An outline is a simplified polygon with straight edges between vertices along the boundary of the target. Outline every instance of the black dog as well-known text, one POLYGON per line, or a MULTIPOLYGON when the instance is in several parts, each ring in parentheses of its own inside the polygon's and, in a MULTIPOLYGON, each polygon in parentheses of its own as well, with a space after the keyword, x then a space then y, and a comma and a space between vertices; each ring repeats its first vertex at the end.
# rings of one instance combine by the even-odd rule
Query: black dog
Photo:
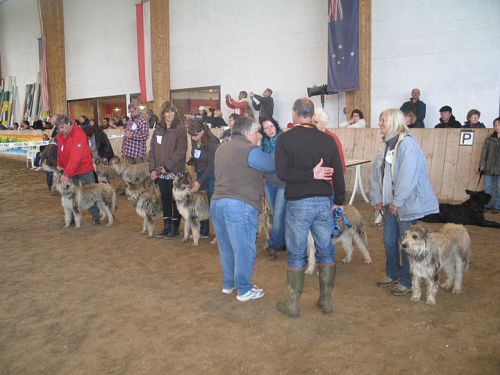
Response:
POLYGON ((426 215, 421 221, 433 223, 453 223, 467 225, 475 225, 485 227, 500 228, 500 223, 492 221, 485 220, 483 211, 485 206, 491 199, 491 195, 482 191, 477 192, 466 190, 465 192, 469 195, 469 199, 462 203, 457 205, 451 204, 440 204, 439 207, 440 212, 437 214, 426 215))

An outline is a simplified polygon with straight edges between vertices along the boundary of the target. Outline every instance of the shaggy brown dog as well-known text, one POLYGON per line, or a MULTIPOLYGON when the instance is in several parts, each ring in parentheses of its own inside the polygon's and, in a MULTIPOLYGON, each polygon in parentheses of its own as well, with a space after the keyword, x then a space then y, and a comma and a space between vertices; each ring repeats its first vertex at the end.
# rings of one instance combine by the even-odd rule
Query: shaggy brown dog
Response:
MULTIPOLYGON (((346 254, 342 261, 346 263, 352 262, 353 250, 353 240, 363 255, 365 264, 369 264, 372 262, 367 245, 367 236, 365 223, 360 213, 354 206, 347 205, 343 207, 346 218, 350 221, 351 227, 347 227, 342 221, 342 234, 337 238, 333 239, 334 244, 342 243, 344 249, 346 254)), ((315 250, 314 241, 310 232, 308 235, 308 266, 305 272, 307 274, 313 275, 316 265, 315 250)))
POLYGON ((441 268, 446 273, 447 279, 445 283, 441 284, 441 288, 448 289, 453 285, 452 294, 460 294, 461 292, 463 273, 468 267, 471 254, 471 241, 467 231, 463 225, 451 224, 446 224, 437 232, 429 232, 423 227, 419 225, 412 225, 406 232, 401 244, 401 248, 408 253, 410 268, 412 275, 412 295, 411 300, 415 302, 419 301, 421 296, 420 279, 425 279, 427 283, 427 296, 426 303, 433 306, 436 302, 436 295, 439 287, 438 280, 438 275, 441 268))
POLYGON ((154 219, 162 213, 162 206, 160 192, 156 185, 152 183, 145 184, 137 182, 133 182, 128 185, 126 192, 134 204, 137 214, 144 219, 142 233, 148 233, 149 237, 153 237, 155 226, 154 219))
POLYGON ((197 192, 193 193, 190 191, 192 182, 192 179, 188 171, 184 176, 176 177, 173 183, 173 196, 176 201, 178 210, 184 220, 184 236, 183 241, 188 242, 190 231, 192 231, 193 237, 193 245, 198 246, 200 235, 200 221, 209 219, 209 211, 208 198, 206 192, 197 192))
POLYGON ((79 228, 81 224, 81 211, 89 208, 96 204, 99 209, 104 212, 108 220, 108 226, 113 225, 113 217, 112 213, 116 208, 116 194, 114 189, 111 185, 98 183, 83 185, 75 185, 71 182, 64 184, 58 184, 58 189, 61 195, 61 201, 65 216, 65 222, 64 229, 70 226, 73 214, 75 219, 75 228, 79 228))

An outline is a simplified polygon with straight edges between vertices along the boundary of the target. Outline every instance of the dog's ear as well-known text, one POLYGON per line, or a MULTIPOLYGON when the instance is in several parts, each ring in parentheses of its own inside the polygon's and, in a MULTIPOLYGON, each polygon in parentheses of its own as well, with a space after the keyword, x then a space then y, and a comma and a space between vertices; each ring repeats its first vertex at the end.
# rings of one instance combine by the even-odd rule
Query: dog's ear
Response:
POLYGON ((476 193, 476 192, 469 190, 465 190, 466 194, 470 196, 474 196, 476 193))

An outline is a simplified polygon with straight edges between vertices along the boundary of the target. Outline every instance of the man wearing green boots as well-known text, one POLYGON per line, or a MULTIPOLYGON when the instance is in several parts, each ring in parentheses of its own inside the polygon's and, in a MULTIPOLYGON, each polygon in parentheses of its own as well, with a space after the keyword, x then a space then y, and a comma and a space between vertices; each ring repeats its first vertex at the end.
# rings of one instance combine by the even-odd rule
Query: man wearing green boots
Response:
POLYGON ((300 316, 299 302, 304 286, 304 272, 307 256, 307 235, 310 230, 315 244, 317 261, 319 268, 320 294, 317 305, 324 313, 333 313, 332 293, 335 277, 335 249, 331 239, 333 224, 332 209, 343 205, 345 194, 344 178, 338 148, 333 138, 319 130, 312 122, 314 111, 314 104, 307 97, 295 101, 292 109, 293 129, 283 134, 277 142, 276 153, 276 172, 279 178, 286 182, 285 195, 287 202, 285 225, 285 234, 288 256, 287 285, 288 294, 286 301, 277 303, 277 310, 291 317, 300 316), (332 195, 335 202, 332 208, 332 195), (333 185, 335 190, 333 195, 333 185))

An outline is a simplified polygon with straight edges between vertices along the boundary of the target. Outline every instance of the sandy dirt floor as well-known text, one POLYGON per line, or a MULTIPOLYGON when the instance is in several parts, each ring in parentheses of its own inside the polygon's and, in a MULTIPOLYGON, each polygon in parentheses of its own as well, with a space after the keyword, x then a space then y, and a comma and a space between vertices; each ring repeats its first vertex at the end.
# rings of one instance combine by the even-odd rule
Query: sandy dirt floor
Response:
MULTIPOLYGON (((456 296, 440 289, 435 307, 409 302, 409 296, 398 298, 389 295, 387 290, 373 285, 384 276, 384 254, 381 229, 369 227, 369 243, 374 264, 365 265, 358 251, 351 264, 339 264, 334 292, 334 314, 325 316, 314 305, 319 291, 317 277, 308 276, 301 302, 302 316, 297 319, 288 319, 275 310, 275 304, 285 293, 286 253, 280 253, 278 261, 270 262, 263 251, 264 240, 259 238, 254 281, 268 293, 262 300, 245 303, 237 302, 235 297, 221 294, 221 277, 217 247, 204 239, 198 249, 178 240, 148 239, 139 233, 143 223, 128 200, 119 196, 115 226, 92 226, 88 212, 84 214, 82 229, 62 229, 63 215, 59 196, 48 196, 44 173, 27 170, 23 160, 1 156, 0 161, 0 215, 2 226, 0 274, 0 374, 383 374, 500 374, 500 281, 500 230, 468 227, 473 244, 472 263, 464 278, 463 294, 456 296)), ((365 203, 356 203, 366 220, 370 220, 370 209, 365 203)), ((343 250, 338 248, 338 258, 343 257, 343 250)), ((436 229, 441 226, 428 224, 429 228, 436 229)), ((488 215, 499 222, 500 216, 488 215)))

